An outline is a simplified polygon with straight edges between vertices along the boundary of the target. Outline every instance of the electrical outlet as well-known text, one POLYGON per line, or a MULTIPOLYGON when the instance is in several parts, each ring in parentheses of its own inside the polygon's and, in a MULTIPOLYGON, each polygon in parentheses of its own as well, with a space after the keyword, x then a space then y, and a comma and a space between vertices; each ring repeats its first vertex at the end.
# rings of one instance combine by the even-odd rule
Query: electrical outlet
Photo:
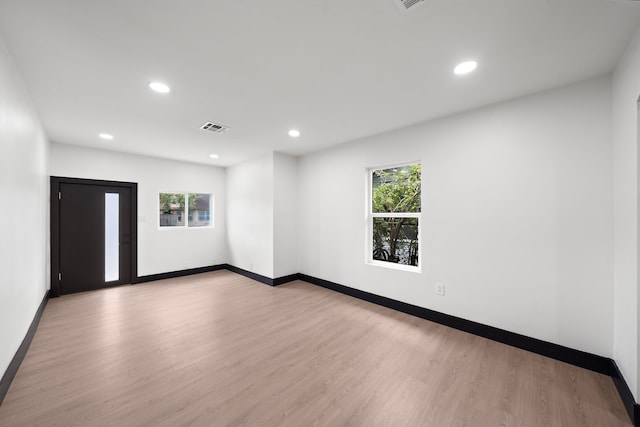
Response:
POLYGON ((435 294, 439 296, 444 296, 445 294, 445 285, 441 283, 437 283, 435 289, 435 294))

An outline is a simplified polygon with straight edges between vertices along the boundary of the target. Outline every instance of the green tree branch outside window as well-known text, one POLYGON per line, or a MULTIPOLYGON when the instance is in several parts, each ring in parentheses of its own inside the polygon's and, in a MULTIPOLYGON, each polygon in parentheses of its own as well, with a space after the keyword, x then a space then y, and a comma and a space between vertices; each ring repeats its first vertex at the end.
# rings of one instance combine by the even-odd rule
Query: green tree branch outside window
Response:
MULTIPOLYGON (((160 211, 163 213, 168 214, 172 212, 172 207, 179 206, 181 212, 185 212, 185 197, 184 193, 160 193, 159 199, 160 211)), ((189 210, 194 210, 197 202, 201 196, 195 193, 188 193, 188 202, 189 210)))
MULTIPOLYGON (((372 178, 372 213, 417 213, 421 211, 421 164, 413 164, 408 166, 378 170, 374 170, 372 178)), ((399 243, 409 242, 408 251, 411 255, 413 247, 417 248, 417 218, 403 218, 391 217, 374 218, 373 227, 373 241, 374 259, 380 259, 397 263, 400 259, 398 255, 399 243), (386 253, 385 244, 388 243, 388 253, 386 253)), ((407 264, 417 265, 417 256, 410 256, 407 264)))

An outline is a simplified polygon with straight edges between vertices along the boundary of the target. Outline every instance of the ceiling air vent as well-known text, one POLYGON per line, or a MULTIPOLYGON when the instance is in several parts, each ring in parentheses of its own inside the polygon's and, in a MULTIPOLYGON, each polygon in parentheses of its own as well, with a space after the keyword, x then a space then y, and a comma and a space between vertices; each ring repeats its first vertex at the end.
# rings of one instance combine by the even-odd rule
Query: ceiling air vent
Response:
POLYGON ((391 0, 404 12, 408 12, 409 10, 413 10, 420 6, 424 4, 424 0, 391 0))
POLYGON ((201 129, 217 133, 224 133, 227 129, 228 131, 229 127, 219 124, 211 122, 206 122, 202 127, 201 125, 201 129))

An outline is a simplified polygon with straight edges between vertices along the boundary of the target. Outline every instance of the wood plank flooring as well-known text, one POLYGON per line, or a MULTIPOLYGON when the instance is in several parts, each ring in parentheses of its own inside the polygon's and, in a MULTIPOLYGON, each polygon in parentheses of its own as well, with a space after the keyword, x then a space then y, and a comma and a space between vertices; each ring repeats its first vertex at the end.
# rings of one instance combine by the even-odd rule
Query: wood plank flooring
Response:
POLYGON ((383 426, 631 426, 611 378, 298 281, 272 288, 225 270, 200 275, 71 295, 49 300, 32 345, 0 409, 0 426, 383 426))

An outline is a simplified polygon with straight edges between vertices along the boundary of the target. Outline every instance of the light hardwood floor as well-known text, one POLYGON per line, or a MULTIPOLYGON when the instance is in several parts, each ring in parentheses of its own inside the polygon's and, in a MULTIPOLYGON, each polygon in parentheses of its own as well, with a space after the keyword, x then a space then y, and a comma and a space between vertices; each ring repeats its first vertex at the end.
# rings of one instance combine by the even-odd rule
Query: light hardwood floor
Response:
POLYGON ((631 426, 611 378, 298 281, 273 288, 224 270, 199 275, 71 295, 49 301, 30 349, 0 409, 0 426, 314 426, 564 426, 631 426))

